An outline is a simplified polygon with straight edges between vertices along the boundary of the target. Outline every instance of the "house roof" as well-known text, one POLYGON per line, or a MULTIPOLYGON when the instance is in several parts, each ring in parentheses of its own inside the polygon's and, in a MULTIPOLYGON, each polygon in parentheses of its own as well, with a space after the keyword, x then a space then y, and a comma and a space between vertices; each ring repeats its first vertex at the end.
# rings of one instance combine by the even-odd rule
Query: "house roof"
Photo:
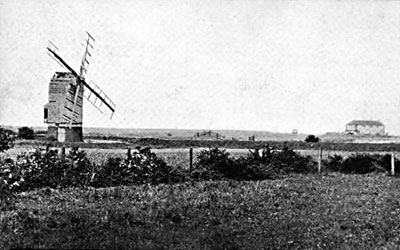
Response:
POLYGON ((384 126, 384 124, 379 121, 369 120, 354 120, 350 122, 346 125, 353 125, 370 126, 384 126))

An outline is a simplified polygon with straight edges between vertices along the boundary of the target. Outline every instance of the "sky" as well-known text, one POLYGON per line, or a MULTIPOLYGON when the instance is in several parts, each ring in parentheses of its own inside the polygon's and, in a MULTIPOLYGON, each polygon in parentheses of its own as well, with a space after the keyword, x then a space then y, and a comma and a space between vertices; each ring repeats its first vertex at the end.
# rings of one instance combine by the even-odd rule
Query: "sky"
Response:
POLYGON ((384 123, 389 134, 400 135, 400 1, 326 1, 188 0, 95 0, 66 0, 0 0, 0 124, 22 126, 43 126, 43 105, 47 104, 49 82, 55 71, 67 71, 46 54, 49 39, 56 45, 62 58, 78 71, 84 50, 83 44, 87 30, 96 39, 86 78, 92 80, 113 100, 117 107, 112 119, 100 113, 89 102, 84 103, 84 127, 90 127, 265 130, 275 132, 291 132, 295 129, 302 133, 342 132, 352 119, 379 120, 384 123))

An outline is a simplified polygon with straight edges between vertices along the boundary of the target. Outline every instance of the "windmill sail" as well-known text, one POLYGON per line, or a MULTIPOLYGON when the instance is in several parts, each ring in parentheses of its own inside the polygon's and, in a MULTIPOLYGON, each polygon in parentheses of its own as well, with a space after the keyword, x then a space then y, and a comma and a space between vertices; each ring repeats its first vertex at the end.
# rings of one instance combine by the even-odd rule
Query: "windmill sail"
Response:
POLYGON ((91 90, 91 93, 85 92, 84 91, 84 95, 87 100, 102 113, 109 114, 111 119, 112 117, 116 106, 108 96, 92 81, 90 81, 89 84, 85 85, 87 88, 91 90))
POLYGON ((115 111, 115 105, 108 96, 106 96, 104 92, 95 84, 92 81, 90 85, 74 70, 51 48, 49 46, 47 49, 49 52, 51 57, 60 63, 73 74, 76 78, 79 84, 82 84, 91 92, 85 96, 95 107, 101 111, 104 110, 99 108, 103 106, 104 105, 111 113, 110 118, 112 118, 112 116, 115 111))
POLYGON ((95 41, 93 37, 87 32, 88 37, 86 40, 85 52, 81 62, 80 73, 80 77, 83 78, 84 78, 84 73, 87 73, 87 68, 89 64, 88 57, 91 57, 90 49, 93 49, 93 45, 90 43, 95 41))
MULTIPOLYGON (((94 49, 91 43, 92 40, 94 43, 94 39, 87 31, 88 37, 86 40, 86 44, 84 56, 83 56, 80 69, 80 74, 79 72, 80 79, 84 79, 84 73, 87 73, 87 68, 89 64, 88 57, 92 57, 89 51, 90 48, 94 49)), ((82 84, 78 83, 80 82, 78 81, 75 92, 74 100, 71 112, 72 112, 71 119, 70 117, 69 124, 69 125, 71 129, 74 117, 74 116, 76 112, 76 108, 78 108, 82 107, 82 98, 84 89, 83 88, 82 84), (76 107, 79 106, 78 102, 80 98, 81 103, 80 107, 76 107)))

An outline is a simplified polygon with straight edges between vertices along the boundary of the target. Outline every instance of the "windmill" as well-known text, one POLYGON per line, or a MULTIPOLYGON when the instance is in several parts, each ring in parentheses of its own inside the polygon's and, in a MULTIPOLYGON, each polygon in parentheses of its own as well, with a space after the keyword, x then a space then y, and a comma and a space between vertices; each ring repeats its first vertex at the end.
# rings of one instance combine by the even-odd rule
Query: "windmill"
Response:
POLYGON ((67 72, 55 72, 49 83, 49 102, 44 107, 44 122, 48 124, 48 132, 47 137, 54 138, 61 142, 70 142, 83 141, 82 129, 83 119, 83 96, 98 109, 102 113, 109 113, 111 119, 116 107, 109 97, 92 81, 86 81, 85 76, 89 63, 88 59, 91 55, 90 51, 93 47, 94 38, 87 32, 88 37, 85 41, 85 51, 81 63, 79 73, 69 66, 61 56, 57 53, 58 49, 54 44, 49 41, 50 45, 47 48, 49 56, 62 66, 68 70, 67 72))

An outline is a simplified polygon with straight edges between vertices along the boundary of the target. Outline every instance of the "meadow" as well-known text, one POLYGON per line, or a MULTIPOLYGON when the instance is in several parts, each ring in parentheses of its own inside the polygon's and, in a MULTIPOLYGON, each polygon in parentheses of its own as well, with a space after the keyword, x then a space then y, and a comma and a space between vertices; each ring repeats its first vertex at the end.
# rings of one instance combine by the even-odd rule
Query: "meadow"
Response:
MULTIPOLYGON (((47 187, 15 193, 10 204, 3 206, 0 212, 0 249, 19 248, 88 249, 372 249, 400 249, 400 178, 391 176, 384 172, 374 172, 364 175, 324 171, 320 173, 290 173, 277 179, 254 181, 226 179, 208 181, 189 179, 183 182, 173 183, 119 185, 111 187, 96 187, 91 186, 51 188, 47 187)), ((151 151, 175 169, 189 169, 189 148, 156 148, 151 151)), ((87 158, 92 162, 104 165, 109 158, 127 158, 127 149, 118 148, 112 149, 84 148, 87 158)), ((0 154, 1 159, 14 158, 20 153, 36 149, 31 145, 18 145, 0 154)), ((249 154, 249 149, 241 148, 227 149, 227 151, 234 159, 249 154)), ((355 151, 323 150, 323 158, 336 154, 347 157, 355 151)), ((318 157, 318 148, 296 151, 302 155, 311 155, 315 161, 318 157)), ((194 148, 194 161, 201 151, 208 148, 194 148)), ((382 154, 386 151, 373 151, 368 154, 382 154)), ((397 158, 400 152, 395 152, 397 158)))
POLYGON ((110 188, 70 188, 59 190, 46 188, 33 191, 18 193, 13 210, 1 211, 0 221, 1 228, 0 245, 3 249, 18 247, 69 249, 75 248, 106 249, 400 249, 400 179, 381 174, 361 175, 347 175, 334 173, 322 175, 293 175, 284 179, 253 182, 235 181, 219 181, 191 182, 172 185, 167 184, 132 186, 122 186, 110 188))

